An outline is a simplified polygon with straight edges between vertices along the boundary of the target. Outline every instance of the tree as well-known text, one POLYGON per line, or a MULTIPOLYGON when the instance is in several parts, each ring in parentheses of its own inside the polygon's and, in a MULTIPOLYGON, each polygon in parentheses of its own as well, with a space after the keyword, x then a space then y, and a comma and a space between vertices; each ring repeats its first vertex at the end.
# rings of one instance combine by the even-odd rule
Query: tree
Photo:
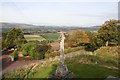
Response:
POLYGON ((119 40, 118 35, 119 37, 119 31, 120 27, 116 24, 120 23, 120 20, 108 20, 110 21, 106 21, 101 27, 98 31, 98 37, 101 41, 102 39, 103 44, 102 42, 102 45, 106 45, 107 46, 112 44, 117 45, 118 45, 118 40, 119 42, 118 38, 119 40))
POLYGON ((69 32, 68 31, 68 36, 66 36, 66 38, 65 42, 66 42, 68 46, 72 47, 82 45, 86 45, 84 44, 90 43, 90 40, 86 32, 87 31, 78 30, 74 30, 69 32))
POLYGON ((36 55, 33 57, 36 59, 44 59, 45 58, 45 54, 48 50, 48 45, 40 44, 35 47, 35 51, 36 55))
POLYGON ((87 37, 88 35, 89 42, 86 46, 86 49, 93 50, 95 50, 99 45, 98 41, 99 43, 99 41, 97 37, 97 32, 87 31, 86 30, 87 37))
POLYGON ((1 45, 3 46, 1 46, 3 50, 5 47, 5 43, 6 33, 2 33, 1 45))
POLYGON ((24 35, 22 31, 20 31, 22 30, 18 28, 14 28, 10 30, 7 34, 5 41, 5 45, 7 49, 10 48, 15 48, 20 49, 21 45, 27 42, 25 38, 24 39, 24 35))

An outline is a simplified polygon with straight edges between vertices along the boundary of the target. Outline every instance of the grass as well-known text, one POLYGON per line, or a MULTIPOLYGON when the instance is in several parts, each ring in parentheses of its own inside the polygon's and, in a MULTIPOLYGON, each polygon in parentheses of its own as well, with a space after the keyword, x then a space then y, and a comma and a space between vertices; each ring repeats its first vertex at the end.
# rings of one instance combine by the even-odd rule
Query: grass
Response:
MULTIPOLYGON (((109 76, 113 76, 118 77, 120 78, 119 74, 118 67, 117 68, 118 60, 117 62, 118 58, 117 53, 112 53, 112 51, 117 52, 114 50, 117 50, 116 47, 103 47, 99 49, 92 53, 86 52, 80 54, 72 57, 73 58, 67 58, 66 57, 65 62, 67 65, 69 70, 73 72, 73 78, 103 78, 100 80, 104 79, 103 80, 109 76), (113 55, 109 54, 108 55, 108 50, 110 50, 112 54, 113 55), (103 51, 100 50, 105 50, 103 51), (103 53, 100 52, 105 52, 103 53)), ((48 65, 42 66, 41 64, 32 71, 31 72, 30 71, 29 78, 47 78, 54 73, 57 67, 58 63, 58 61, 51 63, 48 59, 48 63, 45 63, 48 65)), ((16 70, 17 73, 6 75, 8 77, 10 76, 18 77, 18 75, 16 76, 16 74, 18 74, 20 75, 21 73, 25 73, 25 70, 22 70, 22 72, 20 72, 16 70)))
POLYGON ((41 41, 45 40, 54 41, 58 41, 59 34, 57 33, 42 33, 39 35, 24 35, 24 37, 25 37, 27 41, 35 41, 36 40, 41 41))
POLYGON ((48 65, 50 66, 43 67, 37 70, 36 74, 33 75, 33 78, 49 78, 55 71, 57 67, 56 64, 52 64, 54 65, 48 65))
POLYGON ((103 67, 99 65, 91 64, 85 64, 71 63, 73 64, 68 64, 68 66, 69 70, 70 70, 74 73, 73 77, 76 78, 105 78, 110 75, 115 76, 119 77, 118 76, 118 71, 113 69, 108 69, 110 68, 103 67))
MULTIPOLYGON (((85 64, 71 63, 72 64, 67 64, 69 70, 73 72, 73 78, 105 78, 110 75, 118 77, 118 71, 114 69, 110 69, 105 67, 99 66, 101 65, 89 64, 85 64)), ((47 66, 38 68, 34 71, 34 75, 33 73, 32 76, 30 74, 28 78, 49 78, 55 71, 57 66, 51 65, 52 66, 47 66)), ((16 78, 19 78, 19 76, 16 76, 16 78)), ((9 78, 9 74, 7 77, 9 78)), ((55 65, 57 65, 56 63, 55 65)), ((10 75, 12 75, 11 73, 10 75)), ((18 75, 18 72, 17 73, 18 75)))
POLYGON ((58 41, 59 34, 57 33, 41 33, 41 36, 45 38, 46 40, 53 41, 58 41))
MULTIPOLYGON (((85 64, 71 63, 72 64, 67 64, 69 70, 73 72, 73 77, 76 78, 103 78, 103 79, 110 75, 118 77, 118 71, 114 69, 110 69, 96 64, 97 65, 93 64, 85 64)), ((56 66, 49 66, 45 67, 38 69, 36 73, 34 74, 32 78, 47 78, 55 72, 56 68, 56 66)))
MULTIPOLYGON (((108 50, 109 50, 114 49, 113 51, 116 52, 115 50, 117 50, 116 47, 108 47, 111 49, 109 49, 106 47, 101 47, 99 50, 97 50, 93 53, 88 52, 82 53, 78 55, 74 56, 71 58, 67 58, 66 57, 65 62, 67 65, 69 70, 73 72, 73 78, 101 78, 101 80, 103 79, 103 80, 109 76, 111 76, 120 77, 119 74, 118 68, 117 65, 118 61, 117 63, 118 58, 116 54, 117 53, 112 53, 113 55, 108 54, 108 50), (103 53, 101 53, 101 50, 104 50, 104 56, 103 53), (97 53, 97 55, 94 54, 97 53), (106 48, 108 49, 107 51, 106 48), (105 48, 105 50, 103 49, 105 48)), ((47 68, 46 66, 43 70, 42 68, 38 70, 39 71, 35 74, 35 78, 37 77, 38 79, 38 77, 42 78, 40 77, 44 78, 48 77, 48 76, 52 74, 50 73, 54 73, 55 69, 55 68, 48 66, 47 68), (42 77, 43 76, 45 77, 42 77)))
POLYGON ((37 35, 24 35, 25 39, 28 41, 37 41, 35 40, 40 41, 47 40, 41 36, 37 35))
POLYGON ((49 74, 52 70, 52 69, 49 65, 48 67, 44 67, 44 68, 38 70, 38 72, 32 77, 35 78, 45 78, 49 76, 51 74, 49 74))
POLYGON ((69 70, 70 70, 74 73, 74 77, 77 78, 105 78, 111 75, 112 76, 118 77, 120 78, 119 74, 118 65, 118 51, 117 53, 118 48, 116 47, 101 47, 101 48, 92 53, 90 52, 81 53, 80 55, 75 56, 71 58, 66 58, 66 60, 65 60, 68 66, 69 70))

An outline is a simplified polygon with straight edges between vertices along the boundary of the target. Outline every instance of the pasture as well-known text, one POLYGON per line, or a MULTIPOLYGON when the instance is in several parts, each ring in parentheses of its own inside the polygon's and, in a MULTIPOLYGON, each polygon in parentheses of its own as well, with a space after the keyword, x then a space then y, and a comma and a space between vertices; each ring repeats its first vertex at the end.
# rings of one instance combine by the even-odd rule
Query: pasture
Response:
POLYGON ((59 35, 59 33, 41 33, 40 35, 47 40, 52 41, 58 41, 59 35))
POLYGON ((24 35, 25 39, 28 41, 37 41, 35 40, 40 41, 47 40, 41 36, 37 35, 24 35))

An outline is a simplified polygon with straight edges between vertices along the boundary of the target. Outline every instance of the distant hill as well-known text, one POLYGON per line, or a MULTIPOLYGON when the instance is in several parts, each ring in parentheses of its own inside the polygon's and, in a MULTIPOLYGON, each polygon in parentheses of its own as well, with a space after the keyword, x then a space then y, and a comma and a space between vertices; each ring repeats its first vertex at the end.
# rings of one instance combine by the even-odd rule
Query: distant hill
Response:
POLYGON ((82 28, 80 29, 87 30, 96 31, 97 30, 101 27, 99 26, 91 26, 93 27, 88 27, 82 28))
POLYGON ((91 31, 96 31, 101 27, 99 26, 93 26, 89 27, 69 27, 65 29, 70 30, 74 30, 78 29, 91 31))
POLYGON ((27 33, 36 32, 52 32, 65 31, 74 30, 79 29, 84 30, 95 31, 99 29, 100 27, 101 26, 97 26, 85 27, 74 27, 70 26, 66 27, 58 26, 38 26, 30 24, 16 23, 0 23, 0 25, 2 25, 2 27, 1 27, 0 28, 2 28, 2 33, 3 32, 6 32, 10 29, 15 27, 16 28, 21 28, 25 33, 29 32, 27 33))
POLYGON ((1 23, 0 24, 2 24, 2 28, 14 28, 12 27, 20 28, 24 28, 22 29, 26 28, 30 28, 37 27, 37 26, 29 24, 16 23, 1 23))

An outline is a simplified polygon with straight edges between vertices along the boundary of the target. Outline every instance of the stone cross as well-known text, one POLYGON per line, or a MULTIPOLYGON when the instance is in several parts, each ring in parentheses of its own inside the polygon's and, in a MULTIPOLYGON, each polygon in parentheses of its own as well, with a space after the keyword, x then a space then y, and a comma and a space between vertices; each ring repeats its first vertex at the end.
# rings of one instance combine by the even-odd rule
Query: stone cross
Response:
POLYGON ((56 70, 57 71, 53 74, 52 78, 58 78, 58 80, 62 80, 60 79, 65 80, 67 79, 65 78, 69 78, 72 77, 73 72, 72 74, 72 72, 68 70, 67 66, 64 62, 64 41, 65 39, 64 32, 60 32, 60 63, 56 70))
POLYGON ((63 32, 61 32, 60 35, 60 61, 63 65, 64 63, 64 41, 65 37, 63 32))

